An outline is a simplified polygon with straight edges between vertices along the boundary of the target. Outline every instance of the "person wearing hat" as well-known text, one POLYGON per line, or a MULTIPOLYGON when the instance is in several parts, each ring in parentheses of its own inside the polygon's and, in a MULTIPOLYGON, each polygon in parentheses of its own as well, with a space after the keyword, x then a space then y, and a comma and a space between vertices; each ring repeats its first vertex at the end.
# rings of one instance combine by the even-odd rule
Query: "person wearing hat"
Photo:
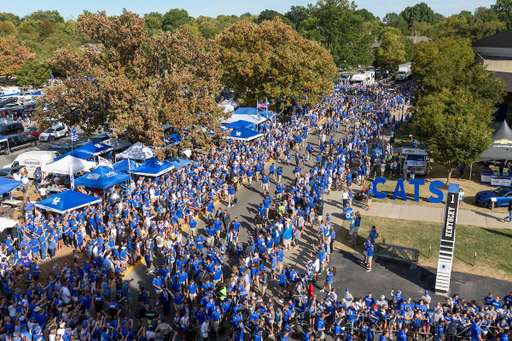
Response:
POLYGON ((208 341, 209 334, 210 330, 210 317, 208 316, 206 316, 204 321, 203 322, 200 327, 201 331, 201 336, 203 337, 203 341, 208 341))
POLYGON ((421 298, 424 302, 426 307, 428 308, 426 309, 430 309, 429 305, 430 305, 432 299, 430 295, 429 297, 429 291, 427 290, 425 290, 424 294, 421 298))

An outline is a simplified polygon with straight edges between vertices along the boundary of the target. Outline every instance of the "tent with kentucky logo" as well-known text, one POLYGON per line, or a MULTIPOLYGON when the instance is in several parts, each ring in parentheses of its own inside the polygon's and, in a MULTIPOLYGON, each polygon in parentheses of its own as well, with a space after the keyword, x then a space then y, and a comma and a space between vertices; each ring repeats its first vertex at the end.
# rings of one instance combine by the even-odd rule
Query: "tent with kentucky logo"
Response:
POLYGON ((128 149, 121 153, 117 154, 117 158, 131 159, 139 161, 142 161, 150 159, 154 156, 152 149, 146 146, 140 142, 137 142, 128 148, 128 149))
POLYGON ((144 162, 140 167, 131 170, 129 173, 136 175, 146 176, 153 177, 157 177, 162 175, 168 172, 174 168, 174 166, 168 163, 163 162, 154 157, 144 162))
POLYGON ((232 131, 228 139, 238 140, 245 141, 250 141, 260 137, 264 135, 256 131, 243 127, 238 129, 232 131))
POLYGON ((35 206, 41 209, 54 212, 61 214, 81 208, 89 205, 96 204, 101 202, 101 198, 87 195, 82 193, 77 192, 68 190, 69 191, 64 191, 49 197, 48 198, 36 203, 35 206))
POLYGON ((75 186, 81 186, 102 189, 106 189, 111 187, 117 184, 130 180, 130 175, 124 173, 118 172, 110 168, 102 166, 99 166, 94 170, 87 174, 75 180, 75 186))
POLYGON ((90 142, 75 150, 75 154, 79 157, 85 159, 91 158, 93 157, 113 150, 113 147, 109 145, 101 143, 95 142, 90 142))

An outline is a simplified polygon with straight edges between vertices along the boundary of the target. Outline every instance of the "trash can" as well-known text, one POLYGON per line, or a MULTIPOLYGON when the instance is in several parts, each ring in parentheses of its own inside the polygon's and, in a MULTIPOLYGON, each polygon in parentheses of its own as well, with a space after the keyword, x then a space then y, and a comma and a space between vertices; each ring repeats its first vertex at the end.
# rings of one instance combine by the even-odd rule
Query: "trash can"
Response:
POLYGON ((343 219, 346 220, 351 220, 353 215, 353 209, 351 208, 344 208, 343 211, 343 219))

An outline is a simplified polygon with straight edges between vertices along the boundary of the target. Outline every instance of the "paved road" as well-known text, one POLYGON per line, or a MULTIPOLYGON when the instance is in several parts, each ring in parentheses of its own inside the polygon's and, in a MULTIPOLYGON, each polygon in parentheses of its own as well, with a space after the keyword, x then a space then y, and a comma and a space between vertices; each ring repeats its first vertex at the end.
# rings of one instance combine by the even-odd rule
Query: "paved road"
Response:
MULTIPOLYGON (((335 266, 338 270, 333 285, 340 300, 348 287, 354 297, 363 297, 371 290, 376 298, 383 294, 389 297, 391 288, 400 289, 405 297, 411 296, 414 300, 418 300, 426 289, 431 291, 434 302, 440 301, 444 303, 444 297, 433 295, 436 270, 421 267, 411 270, 408 265, 391 261, 381 260, 376 262, 371 273, 367 273, 361 263, 363 258, 361 254, 347 252, 336 250, 331 256, 330 266, 335 266)), ((505 296, 512 288, 512 283, 463 273, 452 273, 452 293, 458 293, 462 298, 482 300, 490 290, 505 296)), ((245 185, 238 191, 238 204, 231 208, 227 208, 227 203, 221 203, 216 206, 227 209, 232 219, 238 217, 242 224, 242 241, 247 241, 248 236, 256 234, 251 223, 256 213, 256 208, 262 202, 263 198, 260 185, 253 182, 252 188, 245 185)), ((285 253, 285 264, 293 265, 302 272, 312 250, 311 246, 316 244, 314 230, 306 228, 306 233, 301 240, 301 247, 297 250, 293 250, 285 253)), ((336 228, 340 229, 340 202, 341 192, 334 192, 324 199, 326 203, 324 213, 330 213, 333 218, 333 223, 336 228)), ((152 276, 145 274, 145 265, 140 265, 125 278, 134 280, 132 290, 136 296, 140 286, 151 287, 152 276)), ((284 162, 275 161, 275 165, 284 166, 283 183, 290 187, 293 177, 293 165, 287 166, 284 162)), ((277 282, 270 282, 269 289, 274 296, 277 292, 277 282)), ((199 223, 200 233, 204 233, 205 221, 201 219, 199 223)), ((310 137, 309 141, 316 147, 317 135, 310 137)), ((316 291, 319 298, 323 298, 325 294, 318 292, 321 288, 317 286, 316 291)), ((325 273, 320 278, 320 285, 324 285, 325 273)), ((228 259, 230 265, 235 264, 236 258, 228 259)), ((303 334, 291 338, 297 340, 302 340, 303 334)), ((275 184, 271 183, 270 193, 274 193, 275 184)), ((312 160, 308 164, 308 170, 313 164, 312 160)), ((412 212, 417 207, 413 206, 409 208, 412 212)), ((229 335, 225 334, 220 339, 224 339, 229 335)), ((342 134, 337 134, 336 139, 340 138, 342 134)), ((333 340, 329 334, 326 339, 333 340)))

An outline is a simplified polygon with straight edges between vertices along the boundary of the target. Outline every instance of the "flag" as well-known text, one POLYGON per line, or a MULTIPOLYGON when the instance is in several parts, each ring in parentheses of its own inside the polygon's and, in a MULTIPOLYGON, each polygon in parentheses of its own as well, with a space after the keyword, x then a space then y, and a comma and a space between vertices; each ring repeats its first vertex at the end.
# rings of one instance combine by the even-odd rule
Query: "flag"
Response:
POLYGON ((267 97, 265 100, 265 102, 264 105, 265 103, 267 110, 270 106, 270 104, 267 97))
POLYGON ((101 166, 107 167, 113 169, 115 169, 114 168, 111 162, 107 159, 100 156, 98 156, 98 165, 101 166))
POLYGON ((77 132, 76 134, 76 130, 77 129, 73 128, 71 130, 71 136, 72 142, 76 142, 78 137, 77 132))
POLYGON ((74 175, 71 163, 71 159, 68 164, 69 165, 69 169, 70 185, 70 186, 73 191, 75 187, 74 182, 74 175))
POLYGON ((51 79, 54 79, 53 73, 51 73, 51 79))
POLYGON ((257 106, 258 110, 259 108, 263 109, 267 109, 267 105, 266 103, 257 101, 257 106))

